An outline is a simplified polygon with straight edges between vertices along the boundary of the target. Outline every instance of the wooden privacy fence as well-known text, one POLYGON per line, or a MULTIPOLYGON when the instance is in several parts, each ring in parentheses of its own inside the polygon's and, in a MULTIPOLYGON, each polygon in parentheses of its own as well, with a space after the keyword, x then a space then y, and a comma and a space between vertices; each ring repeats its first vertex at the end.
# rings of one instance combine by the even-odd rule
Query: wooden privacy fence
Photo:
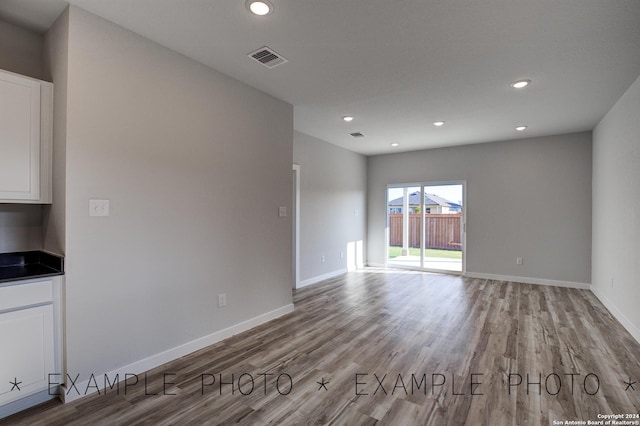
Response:
MULTIPOLYGON (((427 231, 425 237, 425 248, 431 248, 455 250, 461 250, 461 219, 462 213, 456 214, 425 214, 425 226, 427 231)), ((403 246, 403 214, 389 214, 389 241, 391 246, 403 246)), ((420 247, 421 219, 421 214, 409 214, 409 247, 420 247)))

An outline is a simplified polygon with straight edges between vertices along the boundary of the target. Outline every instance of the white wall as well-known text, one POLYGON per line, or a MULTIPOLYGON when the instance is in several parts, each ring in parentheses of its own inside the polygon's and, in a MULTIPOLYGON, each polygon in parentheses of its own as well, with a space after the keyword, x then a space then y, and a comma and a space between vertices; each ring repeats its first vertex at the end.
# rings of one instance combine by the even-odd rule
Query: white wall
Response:
MULTIPOLYGON (((0 20, 0 69, 6 70, 36 78, 43 79, 43 68, 42 61, 43 43, 42 36, 35 33, 18 27, 0 20)), ((43 241, 42 232, 42 206, 38 205, 12 204, 0 204, 0 252, 9 252, 42 249, 43 241)))
POLYGON ((637 304, 640 299, 640 267, 638 263, 640 248, 640 79, 638 78, 597 126, 594 131, 593 142, 593 201, 594 205, 593 224, 592 280, 593 290, 637 340, 640 340, 640 311, 637 304))
POLYGON ((591 233, 591 132, 571 134, 384 155, 368 157, 368 261, 375 264, 384 263, 386 214, 385 201, 387 184, 439 181, 467 180, 467 273, 529 278, 534 280, 550 280, 586 285, 590 283, 591 233), (516 257, 524 257, 523 265, 516 265, 516 257))
POLYGON ((291 207, 291 175, 293 132, 293 107, 80 9, 71 6, 69 15, 65 209, 66 237, 66 349, 68 373, 84 375, 111 371, 275 310, 291 308, 291 218, 278 218, 278 206, 291 207), (110 199, 110 217, 88 217, 89 198, 110 199), (217 294, 227 293, 227 308, 217 308, 217 294))
POLYGON ((294 162, 301 166, 300 179, 300 279, 303 285, 316 282, 319 278, 353 269, 364 262, 364 243, 366 228, 366 157, 341 148, 303 133, 294 132, 294 162), (320 262, 323 255, 326 262, 320 262))

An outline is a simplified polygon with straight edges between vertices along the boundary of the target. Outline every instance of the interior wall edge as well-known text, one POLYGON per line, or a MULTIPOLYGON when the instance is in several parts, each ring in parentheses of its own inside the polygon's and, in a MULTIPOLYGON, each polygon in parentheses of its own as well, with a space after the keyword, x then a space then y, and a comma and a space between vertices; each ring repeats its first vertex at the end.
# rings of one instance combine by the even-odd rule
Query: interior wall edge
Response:
POLYGON ((640 343, 640 329, 608 298, 596 287, 592 287, 591 291, 600 301, 607 309, 611 313, 613 317, 617 319, 626 330, 640 343))

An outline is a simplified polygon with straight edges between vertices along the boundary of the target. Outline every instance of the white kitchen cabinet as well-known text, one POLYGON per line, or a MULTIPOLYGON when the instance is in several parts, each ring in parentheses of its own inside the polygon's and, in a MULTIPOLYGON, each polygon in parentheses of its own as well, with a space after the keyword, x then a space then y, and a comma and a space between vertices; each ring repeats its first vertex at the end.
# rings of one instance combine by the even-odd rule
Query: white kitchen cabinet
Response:
POLYGON ((44 204, 51 203, 52 157, 52 138, 53 84, 6 71, 0 69, 0 203, 33 203, 44 204))
POLYGON ((0 335, 3 339, 3 350, 0 354, 0 363, 3 376, 0 381, 0 403, 12 401, 47 388, 48 384, 48 375, 54 371, 53 305, 44 305, 2 314, 0 314, 0 335))
POLYGON ((0 353, 0 418, 54 397, 58 390, 49 386, 49 374, 59 374, 61 370, 60 341, 60 310, 59 305, 60 277, 19 281, 0 284, 0 342, 2 349, 0 353))

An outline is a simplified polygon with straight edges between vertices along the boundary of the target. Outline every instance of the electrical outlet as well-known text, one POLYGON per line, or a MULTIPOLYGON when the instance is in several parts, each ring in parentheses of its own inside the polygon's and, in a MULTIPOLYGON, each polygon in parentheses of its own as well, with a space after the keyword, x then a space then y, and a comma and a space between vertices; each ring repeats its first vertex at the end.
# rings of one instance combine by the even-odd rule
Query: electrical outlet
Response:
POLYGON ((340 258, 343 259, 344 259, 344 252, 342 251, 340 251, 340 258))
POLYGON ((516 260, 516 264, 518 265, 522 265, 523 263, 523 258, 521 257, 517 257, 516 260))
POLYGON ((278 214, 279 212, 279 217, 287 217, 287 208, 283 206, 282 205, 279 209, 278 214))
POLYGON ((321 257, 321 263, 325 263, 325 257, 323 254, 321 257))
POLYGON ((103 199, 89 199, 89 216, 97 217, 100 216, 109 216, 109 200, 103 199))
POLYGON ((224 293, 218 295, 218 305, 219 307, 223 307, 226 306, 227 303, 226 294, 224 293))

